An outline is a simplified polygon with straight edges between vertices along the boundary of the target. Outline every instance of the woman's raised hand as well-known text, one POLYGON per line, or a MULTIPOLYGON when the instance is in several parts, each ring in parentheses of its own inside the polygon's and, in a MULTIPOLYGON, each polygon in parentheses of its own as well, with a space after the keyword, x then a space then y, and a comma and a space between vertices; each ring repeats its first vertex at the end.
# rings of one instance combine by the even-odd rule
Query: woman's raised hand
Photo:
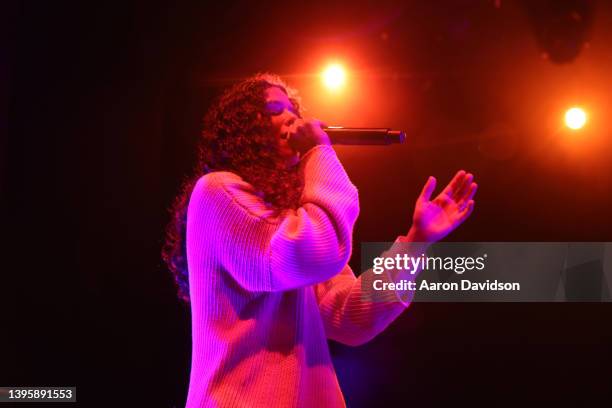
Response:
POLYGON ((473 182, 473 175, 460 170, 451 181, 435 199, 429 200, 436 186, 436 181, 435 177, 429 177, 417 200, 413 217, 413 224, 408 234, 411 241, 431 243, 441 240, 467 219, 473 211, 475 204, 473 198, 477 189, 477 184, 473 182))

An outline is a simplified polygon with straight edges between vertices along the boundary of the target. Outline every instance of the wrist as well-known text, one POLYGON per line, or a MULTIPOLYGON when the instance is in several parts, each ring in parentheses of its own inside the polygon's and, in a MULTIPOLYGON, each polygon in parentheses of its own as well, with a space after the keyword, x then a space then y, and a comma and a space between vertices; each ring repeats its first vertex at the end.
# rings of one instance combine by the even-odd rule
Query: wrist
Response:
POLYGON ((424 232, 412 225, 405 237, 406 240, 410 242, 417 242, 430 243, 430 240, 429 240, 424 232))
POLYGON ((412 226, 406 235, 398 237, 398 241, 404 243, 411 243, 413 246, 418 247, 419 251, 423 251, 427 250, 432 243, 419 229, 412 226))

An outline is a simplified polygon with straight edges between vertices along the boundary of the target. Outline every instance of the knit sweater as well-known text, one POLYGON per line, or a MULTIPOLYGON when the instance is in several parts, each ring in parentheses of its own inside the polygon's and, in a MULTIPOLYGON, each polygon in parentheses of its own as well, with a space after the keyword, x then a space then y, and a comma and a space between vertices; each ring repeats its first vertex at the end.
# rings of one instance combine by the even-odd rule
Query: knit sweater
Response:
POLYGON ((347 263, 351 255, 353 227, 359 212, 358 193, 330 146, 321 145, 310 150, 300 161, 300 171, 304 181, 304 189, 299 208, 276 215, 250 185, 231 172, 211 172, 197 182, 190 198, 187 221, 187 249, 192 319, 192 361, 187 407, 341 407, 345 405, 330 356, 327 338, 352 346, 367 342, 388 326, 409 304, 396 297, 386 302, 368 301, 363 292, 363 280, 373 277, 368 270, 357 279, 347 263))

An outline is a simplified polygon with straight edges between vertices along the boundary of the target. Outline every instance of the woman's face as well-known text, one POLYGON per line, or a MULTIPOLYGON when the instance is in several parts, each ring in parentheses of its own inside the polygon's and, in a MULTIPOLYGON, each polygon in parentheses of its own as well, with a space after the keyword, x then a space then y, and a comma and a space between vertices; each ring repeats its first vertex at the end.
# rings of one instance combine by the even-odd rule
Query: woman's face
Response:
POLYGON ((278 87, 268 87, 265 93, 267 111, 271 114, 271 119, 279 149, 281 156, 285 159, 288 166, 295 166, 299 161, 299 156, 297 152, 289 146, 287 136, 296 120, 300 119, 300 115, 286 93, 278 87))

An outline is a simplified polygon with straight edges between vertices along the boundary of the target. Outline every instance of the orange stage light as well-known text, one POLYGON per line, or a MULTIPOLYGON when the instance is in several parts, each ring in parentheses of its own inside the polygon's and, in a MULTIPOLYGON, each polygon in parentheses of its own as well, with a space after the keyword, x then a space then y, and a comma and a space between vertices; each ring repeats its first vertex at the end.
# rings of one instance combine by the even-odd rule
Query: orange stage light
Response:
POLYGON ((346 79, 346 73, 342 65, 336 63, 330 65, 323 71, 322 76, 323 82, 326 87, 331 90, 336 91, 340 89, 345 85, 346 79))
POLYGON ((565 123, 568 128, 575 130, 581 129, 586 124, 587 120, 587 116, 586 112, 582 109, 578 107, 572 107, 566 111, 565 116, 565 123))

